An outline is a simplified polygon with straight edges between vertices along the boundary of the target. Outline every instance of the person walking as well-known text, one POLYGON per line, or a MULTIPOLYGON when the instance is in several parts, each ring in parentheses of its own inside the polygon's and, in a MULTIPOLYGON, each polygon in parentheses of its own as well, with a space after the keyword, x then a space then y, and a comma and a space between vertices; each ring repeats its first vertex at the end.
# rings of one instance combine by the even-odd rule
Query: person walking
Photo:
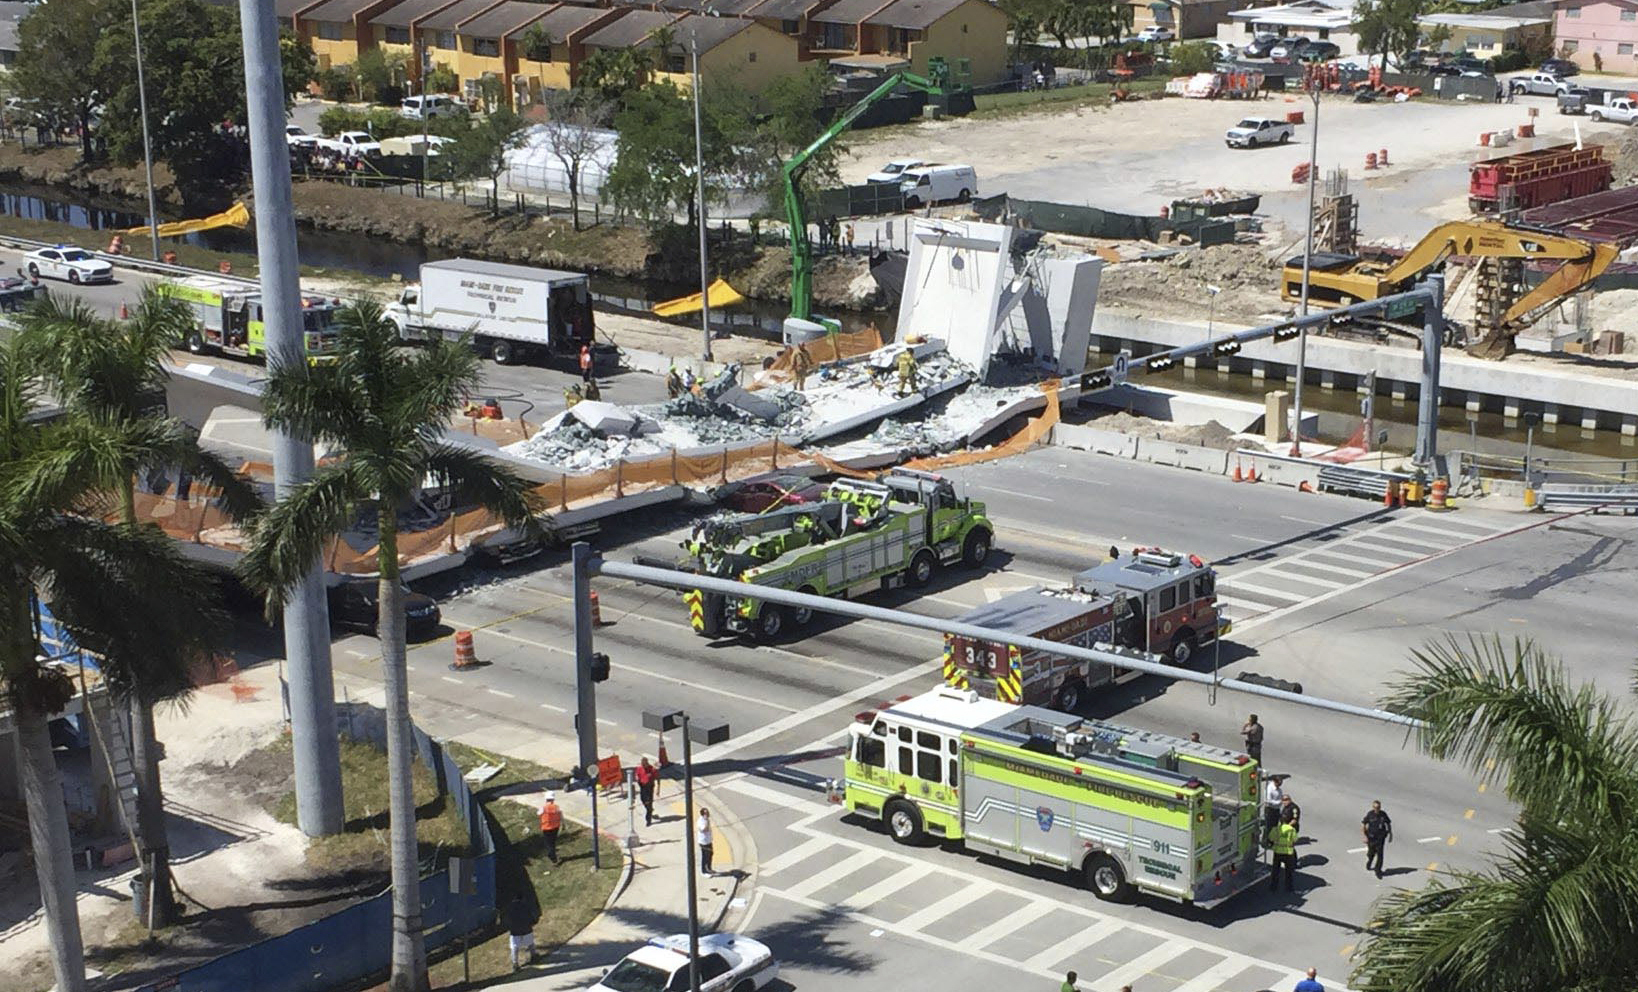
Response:
POLYGON ((1068 971, 1065 979, 1060 988, 1060 992, 1079 992, 1076 986, 1077 974, 1075 971, 1068 971))
POLYGON ((1324 992, 1323 986, 1317 979, 1317 969, 1310 967, 1306 973, 1306 977, 1295 984, 1293 992, 1324 992))
POLYGON ((854 223, 850 222, 845 226, 844 235, 844 246, 845 254, 850 257, 854 254, 855 232, 855 227, 854 223))
POLYGON ((1382 808, 1381 801, 1375 800, 1362 819, 1362 835, 1366 843, 1366 870, 1374 870, 1377 879, 1383 877, 1383 861, 1386 843, 1392 840, 1392 819, 1382 808))
POLYGON ((532 965, 535 961, 535 942, 532 928, 535 921, 534 914, 521 893, 516 893, 507 905, 505 911, 505 922, 508 928, 511 965, 514 972, 520 967, 519 957, 522 952, 527 952, 527 964, 532 965))
POLYGON ((1261 764, 1264 738, 1264 727, 1259 721, 1257 714, 1251 714, 1241 729, 1241 733, 1245 740, 1247 755, 1261 764))
POLYGON ((592 377, 593 359, 589 344, 583 344, 579 352, 579 368, 583 382, 590 382, 592 377))
POLYGON ((1279 891, 1282 871, 1284 875, 1284 887, 1287 892, 1294 892, 1294 876, 1296 865, 1296 853, 1295 849, 1298 837, 1298 832, 1291 822, 1285 821, 1275 827, 1272 836, 1271 846, 1273 853, 1273 872, 1271 876, 1271 891, 1279 891))
POLYGON ((548 857, 555 866, 559 864, 557 844, 562 822, 562 813, 555 801, 555 793, 548 791, 544 803, 539 812, 539 821, 542 837, 548 857))
POLYGON ((897 396, 902 397, 914 392, 916 388, 917 366, 915 356, 908 347, 900 352, 895 361, 898 378, 897 396))
POLYGON ((798 391, 805 391, 805 381, 814 368, 814 363, 805 343, 801 343, 797 347, 792 359, 792 369, 798 391))
POLYGON ((645 826, 651 826, 653 819, 653 805, 658 771, 651 763, 648 757, 644 756, 635 772, 635 776, 640 800, 645 810, 645 826))
POLYGON ((696 841, 700 858, 700 870, 703 875, 713 875, 712 859, 713 845, 713 835, 709 810, 701 807, 696 825, 696 841))
POLYGON ((676 367, 673 363, 669 368, 665 380, 668 399, 676 399, 684 393, 683 380, 676 367))

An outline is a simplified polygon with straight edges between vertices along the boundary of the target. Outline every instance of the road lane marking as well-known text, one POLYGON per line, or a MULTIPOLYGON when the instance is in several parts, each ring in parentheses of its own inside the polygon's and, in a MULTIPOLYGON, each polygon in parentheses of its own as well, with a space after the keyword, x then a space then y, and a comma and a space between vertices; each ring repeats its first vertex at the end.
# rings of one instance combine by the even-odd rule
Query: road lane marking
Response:
POLYGON ((796 899, 804 899, 809 897, 815 892, 844 879, 856 871, 877 860, 879 855, 871 850, 859 851, 802 880, 785 892, 788 897, 796 899))
POLYGON ((1025 968, 1033 970, 1048 970, 1048 966, 1064 960, 1095 944, 1118 931, 1121 927, 1121 923, 1114 919, 1105 919, 1075 932, 1071 936, 1040 952, 1023 962, 1025 968))
POLYGON ((1290 602, 1298 602, 1305 599, 1304 594, 1291 592, 1269 588, 1242 581, 1231 575, 1221 581, 1232 591, 1248 592, 1256 596, 1264 596, 1284 600, 1290 602))
POLYGON ((1442 836, 1435 836, 1420 838, 1415 842, 1422 844, 1430 843, 1444 839, 1442 836))
POLYGON ((548 709, 560 713, 565 713, 568 711, 565 708, 557 706, 553 704, 543 702, 539 704, 541 708, 548 709))
POLYGON ((1464 814, 1464 819, 1471 820, 1473 819, 1476 813, 1476 809, 1468 808, 1464 814))
POLYGON ((1191 948, 1178 942, 1167 942, 1133 958, 1123 965, 1103 975, 1098 981, 1099 985, 1116 988, 1133 984, 1152 973, 1191 948))
POLYGON ((1021 931, 1032 923, 1051 912, 1057 907, 1050 902, 1043 900, 1032 902, 992 923, 963 939, 963 943, 974 949, 982 949, 1002 938, 1021 931))
POLYGON ((599 724, 609 726, 619 726, 615 721, 599 717, 595 720, 599 724))
POLYGON ((993 492, 1024 499, 1050 503, 1056 501, 1051 497, 1045 497, 1034 494, 1025 493, 999 487, 979 485, 974 485, 973 488, 988 492, 993 492))
MULTIPOLYGON (((1215 992, 1240 973, 1256 965, 1237 955, 1233 955, 1219 962, 1183 984, 1175 988, 1173 992, 1215 992)), ((1344 956, 1352 950, 1351 944, 1344 956)))
POLYGON ((517 698, 514 694, 505 691, 492 688, 486 688, 486 692, 490 694, 504 698, 511 699, 517 698))
POLYGON ((898 891, 932 874, 935 870, 933 865, 925 863, 917 863, 900 870, 887 878, 852 895, 843 899, 839 904, 853 910, 865 910, 898 891))
POLYGON ((922 928, 935 922, 995 891, 995 887, 987 883, 979 883, 966 887, 940 899, 902 919, 898 925, 902 931, 919 934, 922 928))
POLYGON ((463 680, 448 676, 439 676, 443 681, 459 685, 464 685, 463 680))
POLYGON ((1316 526, 1325 527, 1335 527, 1337 525, 1321 521, 1298 517, 1285 515, 1280 515, 1280 519, 1316 526))
POLYGON ((772 858, 762 862, 758 868, 759 878, 773 875, 800 862, 824 849, 832 845, 828 838, 820 836, 810 838, 772 858))
POLYGON ((1348 849, 1346 853, 1351 854, 1355 854, 1362 853, 1368 850, 1367 846, 1348 849))
MULTIPOLYGON (((1290 581, 1317 585, 1323 588, 1331 589, 1343 587, 1352 583, 1316 577, 1300 572, 1275 568, 1270 570, 1268 574, 1290 581)), ((1313 568, 1322 568, 1305 562, 1303 562, 1300 567, 1313 568)))

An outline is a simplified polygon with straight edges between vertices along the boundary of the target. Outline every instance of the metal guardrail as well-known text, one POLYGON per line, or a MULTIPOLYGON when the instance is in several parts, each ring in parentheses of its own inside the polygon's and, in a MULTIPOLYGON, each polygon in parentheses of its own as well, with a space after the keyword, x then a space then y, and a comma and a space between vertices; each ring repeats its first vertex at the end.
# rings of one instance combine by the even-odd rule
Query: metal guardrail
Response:
POLYGON ((1324 492, 1380 498, 1384 498, 1395 480, 1390 477, 1391 473, 1382 473, 1370 470, 1358 470, 1336 465, 1319 468, 1317 489, 1324 492))
POLYGON ((1537 506, 1544 510, 1561 509, 1575 509, 1590 510, 1595 513, 1606 509, 1629 515, 1638 514, 1638 485, 1614 486, 1589 486, 1550 484, 1542 487, 1536 494, 1537 506))

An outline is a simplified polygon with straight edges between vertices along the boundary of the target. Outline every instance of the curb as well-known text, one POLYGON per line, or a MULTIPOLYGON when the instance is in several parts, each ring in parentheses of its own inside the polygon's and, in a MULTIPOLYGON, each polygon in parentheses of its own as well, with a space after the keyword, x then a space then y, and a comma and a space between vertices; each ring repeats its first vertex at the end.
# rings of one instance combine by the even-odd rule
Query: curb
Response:
POLYGON ((722 925, 728 916, 742 887, 752 889, 757 878, 759 861, 754 840, 731 806, 723 802, 719 795, 708 788, 703 789, 696 783, 696 793, 703 793, 709 797, 712 808, 717 811, 716 828, 731 836, 741 863, 732 878, 732 882, 708 928, 712 932, 720 931, 722 925))

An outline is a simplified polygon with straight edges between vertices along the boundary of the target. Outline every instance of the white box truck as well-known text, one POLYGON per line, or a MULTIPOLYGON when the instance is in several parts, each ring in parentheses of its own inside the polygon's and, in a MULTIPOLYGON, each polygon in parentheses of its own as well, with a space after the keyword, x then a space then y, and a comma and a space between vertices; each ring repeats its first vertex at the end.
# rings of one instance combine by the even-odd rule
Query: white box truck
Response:
POLYGON ((582 345, 592 345, 595 359, 611 349, 596 346, 589 277, 585 274, 458 258, 422 264, 419 284, 406 285, 398 301, 388 307, 385 314, 405 340, 454 339, 471 333, 473 346, 500 364, 511 364, 533 355, 577 359, 582 345))

